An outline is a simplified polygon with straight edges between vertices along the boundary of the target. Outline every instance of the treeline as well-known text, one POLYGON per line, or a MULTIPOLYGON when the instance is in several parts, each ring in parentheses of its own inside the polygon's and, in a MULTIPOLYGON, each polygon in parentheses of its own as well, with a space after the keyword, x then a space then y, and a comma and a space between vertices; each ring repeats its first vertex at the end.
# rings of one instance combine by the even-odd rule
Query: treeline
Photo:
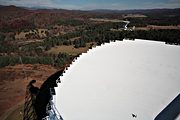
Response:
POLYGON ((18 49, 17 48, 16 46, 12 46, 7 43, 7 41, 5 41, 5 35, 0 33, 0 53, 5 53, 12 52, 18 49))
MULTIPOLYGON (((47 38, 44 42, 42 46, 44 46, 45 50, 49 50, 51 47, 63 45, 74 45, 75 48, 84 47, 86 46, 86 43, 93 42, 106 42, 113 39, 123 39, 122 35, 118 32, 111 32, 110 29, 112 28, 116 29, 123 28, 125 24, 121 22, 120 23, 116 23, 108 22, 109 23, 95 24, 84 24, 81 29, 80 29, 75 32, 69 33, 64 35, 47 38), (72 41, 71 38, 75 38, 76 37, 80 37, 72 41)), ((70 25, 69 22, 70 21, 66 21, 68 25, 70 25)), ((73 21, 72 19, 71 23, 73 21)), ((81 23, 80 23, 81 25, 83 24, 81 23)))
POLYGON ((123 28, 125 24, 123 23, 114 23, 108 22, 110 23, 103 23, 98 25, 94 24, 91 24, 86 26, 84 31, 82 32, 81 39, 80 37, 77 41, 76 39, 74 43, 75 46, 78 46, 82 47, 86 45, 84 44, 91 42, 95 42, 99 44, 106 43, 104 42, 109 42, 111 40, 123 40, 124 36, 123 38, 124 34, 123 31, 118 30, 116 31, 111 31, 111 28, 118 29, 123 28))
POLYGON ((135 38, 144 39, 150 40, 161 41, 171 44, 179 44, 180 46, 180 30, 151 30, 147 31, 139 30, 140 31, 136 31, 134 32, 135 38))
POLYGON ((71 61, 72 57, 65 53, 60 53, 57 55, 41 56, 22 56, 20 61, 20 57, 18 56, 0 56, 0 67, 4 67, 10 65, 12 66, 16 64, 41 64, 51 65, 57 67, 62 67, 66 64, 71 61), (22 59, 22 63, 21 62, 22 59))
POLYGON ((116 29, 120 28, 124 28, 125 23, 121 22, 104 22, 106 23, 97 24, 89 23, 91 24, 86 24, 85 26, 85 30, 92 31, 92 30, 99 31, 110 30, 112 28, 116 29))
POLYGON ((84 21, 80 20, 72 19, 62 19, 55 22, 55 23, 59 25, 63 25, 68 26, 68 25, 73 26, 79 26, 84 24, 84 21))
POLYGON ((34 21, 30 20, 17 19, 15 20, 14 20, 7 22, 2 23, 0 28, 0 32, 8 33, 9 32, 21 31, 25 29, 32 30, 30 29, 35 29, 36 25, 35 27, 34 21))
POLYGON ((0 33, 0 42, 4 41, 5 37, 5 35, 0 33))
POLYGON ((122 31, 124 30, 113 31, 109 30, 113 27, 114 24, 102 23, 104 24, 96 25, 88 25, 84 28, 78 31, 59 36, 51 37, 48 38, 41 43, 33 43, 28 45, 22 46, 21 46, 20 50, 18 47, 14 45, 14 46, 7 45, 0 41, 0 51, 1 53, 14 52, 22 52, 26 55, 31 55, 29 56, 36 55, 41 55, 43 52, 48 50, 55 46, 68 45, 74 45, 75 48, 84 47, 87 45, 85 44, 91 42, 95 42, 99 45, 103 43, 110 42, 110 40, 122 40, 125 38, 133 39, 137 38, 142 39, 146 39, 160 41, 164 41, 167 43, 172 43, 179 44, 180 40, 180 30, 152 30, 146 31, 142 30, 134 31, 122 31), (72 40, 70 39, 75 37, 77 37, 76 39, 72 40))
POLYGON ((51 37, 46 39, 43 43, 42 45, 45 49, 46 51, 55 46, 68 45, 72 45, 76 46, 77 40, 72 41, 72 40, 69 39, 77 37, 84 35, 83 34, 81 31, 76 31, 78 32, 69 33, 64 35, 51 37))
POLYGON ((173 29, 175 30, 154 30, 144 31, 146 30, 131 31, 127 30, 126 32, 125 30, 119 31, 111 31, 110 29, 112 26, 112 24, 101 24, 103 25, 95 26, 97 27, 93 26, 88 27, 87 31, 82 35, 82 39, 86 42, 95 42, 99 43, 108 42, 111 40, 123 40, 124 38, 135 39, 135 38, 152 40, 159 41, 163 41, 170 44, 180 44, 180 30, 176 29, 178 30, 173 29))
POLYGON ((1 44, 0 42, 0 53, 7 53, 14 52, 18 50, 18 47, 16 46, 14 46, 3 43, 1 44))
POLYGON ((3 53, 8 53, 15 52, 22 53, 26 56, 32 56, 43 55, 44 51, 46 51, 50 49, 55 46, 68 45, 74 45, 75 48, 84 47, 86 46, 86 43, 92 42, 96 42, 98 46, 99 45, 103 43, 109 42, 112 40, 122 40, 125 38, 133 39, 137 38, 142 39, 146 39, 160 41, 165 41, 166 43, 173 44, 179 44, 180 42, 180 30, 151 30, 147 31, 141 30, 136 31, 112 30, 110 29, 113 28, 117 28, 122 27, 125 25, 122 23, 112 23, 108 22, 110 23, 92 24, 87 24, 80 29, 79 29, 75 32, 70 33, 63 35, 58 36, 50 37, 44 40, 43 42, 39 43, 33 43, 23 46, 19 47, 15 45, 11 46, 13 45, 6 44, 6 42, 4 42, 4 35, 0 35, 0 52, 3 53), (73 39, 71 38, 77 38, 75 39, 71 40, 73 39))
POLYGON ((55 46, 66 45, 74 45, 75 48, 84 47, 87 45, 85 44, 91 42, 95 42, 99 45, 103 43, 110 42, 110 40, 123 40, 124 38, 135 39, 135 38, 152 40, 159 41, 164 41, 167 43, 174 43, 179 44, 180 42, 180 30, 152 30, 146 31, 142 30, 134 31, 113 31, 109 30, 109 27, 106 28, 106 26, 96 26, 98 27, 94 27, 91 29, 81 32, 74 33, 71 37, 75 37, 80 36, 82 37, 76 39, 72 41, 71 42, 70 37, 64 36, 52 37, 45 40, 44 43, 32 44, 33 45, 24 46, 22 49, 22 51, 28 52, 28 50, 30 54, 31 52, 35 51, 37 54, 42 52, 42 50, 46 50, 46 51, 55 46))
POLYGON ((158 17, 156 16, 150 16, 143 18, 128 18, 129 22, 130 21, 132 22, 128 25, 131 27, 133 26, 140 27, 144 27, 148 25, 157 25, 162 26, 160 25, 165 26, 172 25, 176 26, 179 25, 180 21, 180 16, 166 16, 158 15, 158 17))
POLYGON ((30 55, 35 54, 39 55, 40 54, 44 51, 47 51, 53 47, 57 46, 66 45, 70 45, 73 43, 69 40, 64 38, 65 37, 60 36, 56 36, 54 37, 50 37, 46 39, 41 43, 32 43, 21 47, 20 51, 30 55))

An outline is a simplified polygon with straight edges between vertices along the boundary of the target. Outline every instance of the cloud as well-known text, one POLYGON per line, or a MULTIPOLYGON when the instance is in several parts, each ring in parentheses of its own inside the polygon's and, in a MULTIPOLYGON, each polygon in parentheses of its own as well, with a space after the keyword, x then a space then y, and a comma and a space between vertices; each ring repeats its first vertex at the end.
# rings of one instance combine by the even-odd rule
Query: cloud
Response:
MULTIPOLYGON (((83 9, 83 7, 79 5, 71 4, 62 4, 60 3, 64 0, 0 0, 0 5, 13 5, 17 6, 30 7, 40 7, 55 8, 69 9, 73 10, 71 9, 83 9)), ((86 6, 85 4, 84 6, 86 6)))
POLYGON ((180 6, 180 1, 178 0, 169 0, 165 2, 158 2, 154 3, 149 1, 149 2, 144 3, 144 7, 147 8, 151 9, 152 8, 179 8, 180 6))
POLYGON ((127 5, 118 3, 104 4, 100 3, 102 4, 90 4, 82 6, 81 9, 86 10, 100 9, 107 9, 118 10, 127 9, 127 5))
POLYGON ((167 2, 172 3, 179 3, 180 5, 180 0, 170 0, 167 2))
POLYGON ((145 2, 147 0, 144 0, 144 2, 141 1, 142 2, 133 1, 133 0, 126 2, 118 0, 120 1, 112 3, 107 2, 101 3, 103 2, 87 3, 89 4, 79 5, 60 5, 64 7, 62 8, 66 8, 66 6, 69 10, 69 8, 74 9, 88 10, 99 9, 105 9, 120 10, 137 9, 146 9, 163 8, 180 8, 180 0, 166 0, 162 1, 158 0, 154 1, 155 2, 151 1, 145 2))
POLYGON ((153 2, 151 1, 142 2, 142 1, 138 3, 137 1, 119 1, 112 3, 108 2, 105 0, 104 1, 103 3, 97 1, 93 3, 93 2, 88 1, 83 4, 77 3, 75 2, 71 4, 67 3, 66 0, 0 0, 0 4, 3 5, 12 5, 30 7, 42 7, 55 8, 72 9, 90 10, 95 9, 115 9, 119 10, 130 9, 144 9, 161 8, 179 8, 180 6, 180 0, 168 0, 160 1, 158 0, 153 2))
POLYGON ((57 3, 56 5, 56 0, 0 0, 0 4, 3 5, 14 5, 19 6, 32 7, 36 6, 49 7, 58 7, 57 3))

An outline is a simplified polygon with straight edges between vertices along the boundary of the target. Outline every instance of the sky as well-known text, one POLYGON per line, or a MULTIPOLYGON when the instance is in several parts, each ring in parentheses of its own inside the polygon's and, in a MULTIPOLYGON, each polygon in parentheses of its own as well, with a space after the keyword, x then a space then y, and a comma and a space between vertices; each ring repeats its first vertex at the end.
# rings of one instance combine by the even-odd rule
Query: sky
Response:
POLYGON ((88 10, 97 9, 109 9, 118 10, 137 9, 144 9, 163 8, 180 8, 180 0, 0 0, 0 5, 13 5, 27 7, 38 7, 53 8, 72 9, 88 10))

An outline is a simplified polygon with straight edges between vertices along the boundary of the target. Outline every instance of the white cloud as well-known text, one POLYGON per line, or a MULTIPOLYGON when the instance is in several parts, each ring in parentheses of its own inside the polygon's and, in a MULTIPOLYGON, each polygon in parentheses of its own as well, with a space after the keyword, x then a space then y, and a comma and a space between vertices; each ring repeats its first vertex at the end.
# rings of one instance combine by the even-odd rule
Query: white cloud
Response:
POLYGON ((118 9, 125 8, 124 5, 117 3, 119 4, 114 3, 110 4, 98 4, 100 3, 88 4, 81 5, 73 4, 61 4, 61 0, 58 0, 58 3, 57 0, 0 0, 0 4, 3 5, 14 5, 18 6, 33 7, 46 7, 55 8, 72 9, 80 9, 84 10, 101 9, 118 9))
POLYGON ((113 3, 111 4, 90 4, 82 6, 80 9, 87 10, 100 9, 106 9, 119 10, 130 8, 125 4, 117 3, 113 3))
POLYGON ((81 5, 75 4, 68 4, 62 3, 61 4, 62 0, 0 0, 0 4, 3 5, 14 5, 18 6, 33 7, 44 7, 55 8, 72 9, 90 10, 95 9, 115 9, 119 10, 130 9, 144 9, 161 8, 179 8, 180 6, 180 0, 168 0, 165 2, 161 2, 155 1, 157 2, 150 2, 152 1, 136 4, 132 1, 132 4, 124 3, 120 2, 120 1, 117 3, 98 3, 100 2, 93 3, 89 3, 81 5))
POLYGON ((170 0, 167 2, 174 3, 180 3, 180 0, 170 0))
POLYGON ((166 2, 162 3, 164 2, 155 2, 157 3, 151 2, 149 0, 149 2, 137 4, 128 4, 122 3, 118 2, 120 3, 115 3, 107 4, 107 3, 87 4, 81 6, 75 5, 60 5, 64 7, 62 8, 75 9, 87 10, 100 9, 105 9, 120 10, 136 9, 147 9, 162 8, 179 8, 180 6, 180 2, 177 0, 171 0, 171 3, 170 1, 166 2))
POLYGON ((179 8, 180 6, 180 1, 176 0, 170 0, 166 2, 158 2, 154 3, 149 1, 149 2, 144 3, 144 8, 150 8, 148 9, 155 8, 179 8))
POLYGON ((10 5, 23 6, 30 7, 37 6, 52 7, 58 7, 56 3, 56 0, 0 0, 0 4, 5 5, 10 5))

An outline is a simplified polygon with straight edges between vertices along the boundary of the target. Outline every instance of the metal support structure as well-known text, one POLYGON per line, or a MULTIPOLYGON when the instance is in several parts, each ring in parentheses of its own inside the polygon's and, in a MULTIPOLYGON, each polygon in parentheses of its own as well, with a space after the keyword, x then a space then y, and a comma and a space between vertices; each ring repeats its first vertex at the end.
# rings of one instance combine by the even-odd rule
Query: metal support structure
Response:
MULTIPOLYGON (((54 88, 50 88, 50 93, 51 97, 49 102, 47 106, 46 107, 46 111, 48 115, 48 117, 47 115, 44 119, 43 117, 43 120, 63 120, 62 116, 60 114, 56 108, 55 103, 54 105, 55 101, 54 103, 55 99, 55 92, 54 88), (54 95, 54 99, 53 97, 54 95)), ((59 77, 56 81, 56 83, 60 83, 61 82, 59 77)))
POLYGON ((56 95, 55 91, 55 87, 59 86, 57 84, 61 82, 60 80, 60 76, 63 74, 64 70, 64 69, 60 71, 59 71, 52 75, 42 84, 40 88, 34 86, 33 83, 37 82, 35 81, 37 80, 32 80, 28 85, 26 89, 26 94, 24 107, 24 111, 23 120, 63 120, 63 119, 56 108, 54 103, 55 99, 56 98, 52 98, 56 95))
POLYGON ((30 82, 27 87, 26 90, 26 94, 24 106, 23 120, 37 120, 36 111, 35 113, 34 105, 36 97, 36 95, 30 92, 30 89, 32 86, 31 87, 32 83, 30 82))

